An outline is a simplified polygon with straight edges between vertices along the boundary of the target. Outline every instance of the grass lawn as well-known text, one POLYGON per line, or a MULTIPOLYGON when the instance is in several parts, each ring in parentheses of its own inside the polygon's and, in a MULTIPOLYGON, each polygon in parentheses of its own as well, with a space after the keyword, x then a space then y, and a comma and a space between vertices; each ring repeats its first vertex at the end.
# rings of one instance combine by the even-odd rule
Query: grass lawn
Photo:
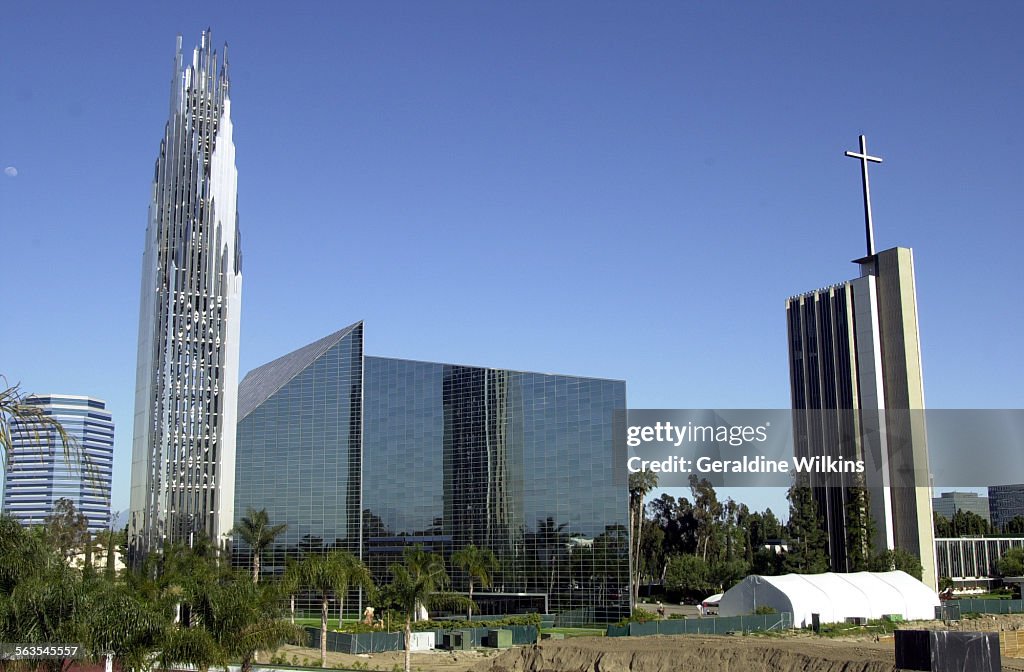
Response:
MULTIPOLYGON (((550 633, 558 633, 567 638, 571 637, 588 636, 604 636, 606 633, 606 629, 602 627, 553 627, 549 628, 543 628, 541 632, 550 633)), ((320 625, 320 617, 297 617, 295 623, 299 626, 309 626, 319 629, 320 625)), ((337 628, 337 620, 335 616, 328 620, 328 630, 332 631, 337 628)), ((351 619, 347 618, 343 621, 347 624, 357 622, 357 619, 351 619)))
MULTIPOLYGON (((296 617, 295 624, 299 626, 309 626, 319 628, 321 624, 321 621, 320 617, 296 617)), ((336 617, 328 617, 328 630, 333 630, 337 628, 338 622, 336 617)), ((346 618, 343 622, 348 624, 357 622, 357 619, 351 618, 346 618)))
POLYGON ((969 595, 961 596, 970 599, 979 599, 1002 600, 1008 600, 1013 598, 1012 593, 1000 592, 992 592, 988 593, 984 593, 973 595, 969 595))
POLYGON ((819 635, 826 637, 840 637, 861 634, 866 634, 883 635, 892 634, 901 623, 896 623, 885 620, 872 620, 865 626, 861 626, 844 623, 840 623, 822 624, 819 635))
POLYGON ((553 627, 549 628, 544 628, 541 632, 548 633, 558 633, 563 635, 567 638, 571 637, 588 636, 605 636, 607 630, 603 628, 584 628, 562 627, 553 627))

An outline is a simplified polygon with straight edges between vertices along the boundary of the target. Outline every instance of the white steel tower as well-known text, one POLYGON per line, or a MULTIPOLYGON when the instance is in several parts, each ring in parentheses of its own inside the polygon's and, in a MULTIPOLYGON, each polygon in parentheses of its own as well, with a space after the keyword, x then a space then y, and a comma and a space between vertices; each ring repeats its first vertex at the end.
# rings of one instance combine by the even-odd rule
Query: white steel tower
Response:
POLYGON ((136 554, 158 549, 165 543, 192 541, 200 533, 219 543, 234 523, 233 517, 241 281, 241 251, 236 209, 237 176, 230 109, 227 45, 220 66, 207 29, 188 64, 183 60, 179 35, 171 82, 170 113, 156 162, 143 259, 128 542, 136 554))

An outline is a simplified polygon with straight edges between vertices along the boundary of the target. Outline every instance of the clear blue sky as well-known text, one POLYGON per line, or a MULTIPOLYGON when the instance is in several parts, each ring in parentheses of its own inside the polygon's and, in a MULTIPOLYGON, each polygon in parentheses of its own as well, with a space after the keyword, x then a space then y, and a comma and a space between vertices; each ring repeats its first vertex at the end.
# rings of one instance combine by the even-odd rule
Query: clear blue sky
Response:
POLYGON ((260 3, 6 3, 0 11, 0 221, 4 287, 0 371, 29 391, 89 394, 108 400, 117 424, 114 508, 127 508, 141 259, 153 166, 168 110, 169 77, 176 33, 190 50, 205 26, 230 47, 244 265, 241 360, 243 372, 356 320, 366 319, 369 354, 626 379, 631 408, 775 408, 789 405, 784 313, 785 297, 850 278, 864 250, 859 165, 843 155, 863 132, 885 163, 871 170, 878 247, 909 246, 915 249, 926 397, 930 407, 1022 407, 1022 242, 1024 5, 1017 3, 506 2, 260 3))

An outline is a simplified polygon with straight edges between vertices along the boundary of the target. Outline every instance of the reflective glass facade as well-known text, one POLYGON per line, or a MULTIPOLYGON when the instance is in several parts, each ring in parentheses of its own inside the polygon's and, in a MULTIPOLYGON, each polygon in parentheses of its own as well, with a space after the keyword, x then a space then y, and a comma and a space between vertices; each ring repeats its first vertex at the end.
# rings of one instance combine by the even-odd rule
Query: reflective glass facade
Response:
POLYGON ((993 525, 1000 530, 1016 516, 1024 516, 1024 483, 1014 485, 1000 485, 988 487, 990 518, 993 525))
POLYGON ((362 357, 362 327, 359 323, 248 373, 240 387, 237 445, 241 447, 236 464, 236 511, 241 518, 248 508, 266 509, 272 523, 288 523, 286 531, 277 538, 275 547, 263 558, 264 572, 283 572, 286 556, 337 547, 359 554, 359 496, 362 357))
MULTIPOLYGON (((240 390, 236 511, 266 507, 272 521, 290 525, 274 557, 263 558, 268 572, 280 571, 283 555, 319 543, 334 544, 359 553, 379 580, 387 581, 389 564, 398 560, 404 546, 420 544, 446 556, 470 543, 493 550, 501 565, 490 591, 474 590, 481 613, 580 610, 583 620, 617 620, 628 612, 627 484, 623 466, 612 463, 613 411, 625 409, 625 383, 618 381, 362 356, 362 327, 360 323, 278 360, 278 375, 290 378, 275 391, 252 394, 263 366, 247 376, 240 390)), ((449 565, 454 590, 467 590, 467 578, 449 565)))

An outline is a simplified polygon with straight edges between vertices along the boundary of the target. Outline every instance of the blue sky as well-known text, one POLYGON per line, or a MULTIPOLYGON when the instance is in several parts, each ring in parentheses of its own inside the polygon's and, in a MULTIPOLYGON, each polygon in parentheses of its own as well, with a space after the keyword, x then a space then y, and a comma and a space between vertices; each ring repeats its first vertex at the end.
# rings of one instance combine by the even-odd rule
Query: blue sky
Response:
POLYGON ((0 226, 4 277, 0 372, 29 391, 89 394, 108 400, 117 424, 114 507, 127 507, 141 258, 153 165, 165 122, 175 35, 190 49, 206 26, 230 48, 244 266, 241 360, 243 372, 359 319, 365 319, 370 354, 626 379, 631 408, 777 408, 789 405, 784 313, 785 297, 847 279, 864 250, 859 165, 843 155, 863 132, 884 163, 871 169, 878 249, 901 245, 915 249, 926 398, 931 408, 1021 408, 1022 148, 1024 6, 1013 2, 965 3, 351 2, 286 6, 282 3, 89 4, 6 3, 0 12, 0 226))

